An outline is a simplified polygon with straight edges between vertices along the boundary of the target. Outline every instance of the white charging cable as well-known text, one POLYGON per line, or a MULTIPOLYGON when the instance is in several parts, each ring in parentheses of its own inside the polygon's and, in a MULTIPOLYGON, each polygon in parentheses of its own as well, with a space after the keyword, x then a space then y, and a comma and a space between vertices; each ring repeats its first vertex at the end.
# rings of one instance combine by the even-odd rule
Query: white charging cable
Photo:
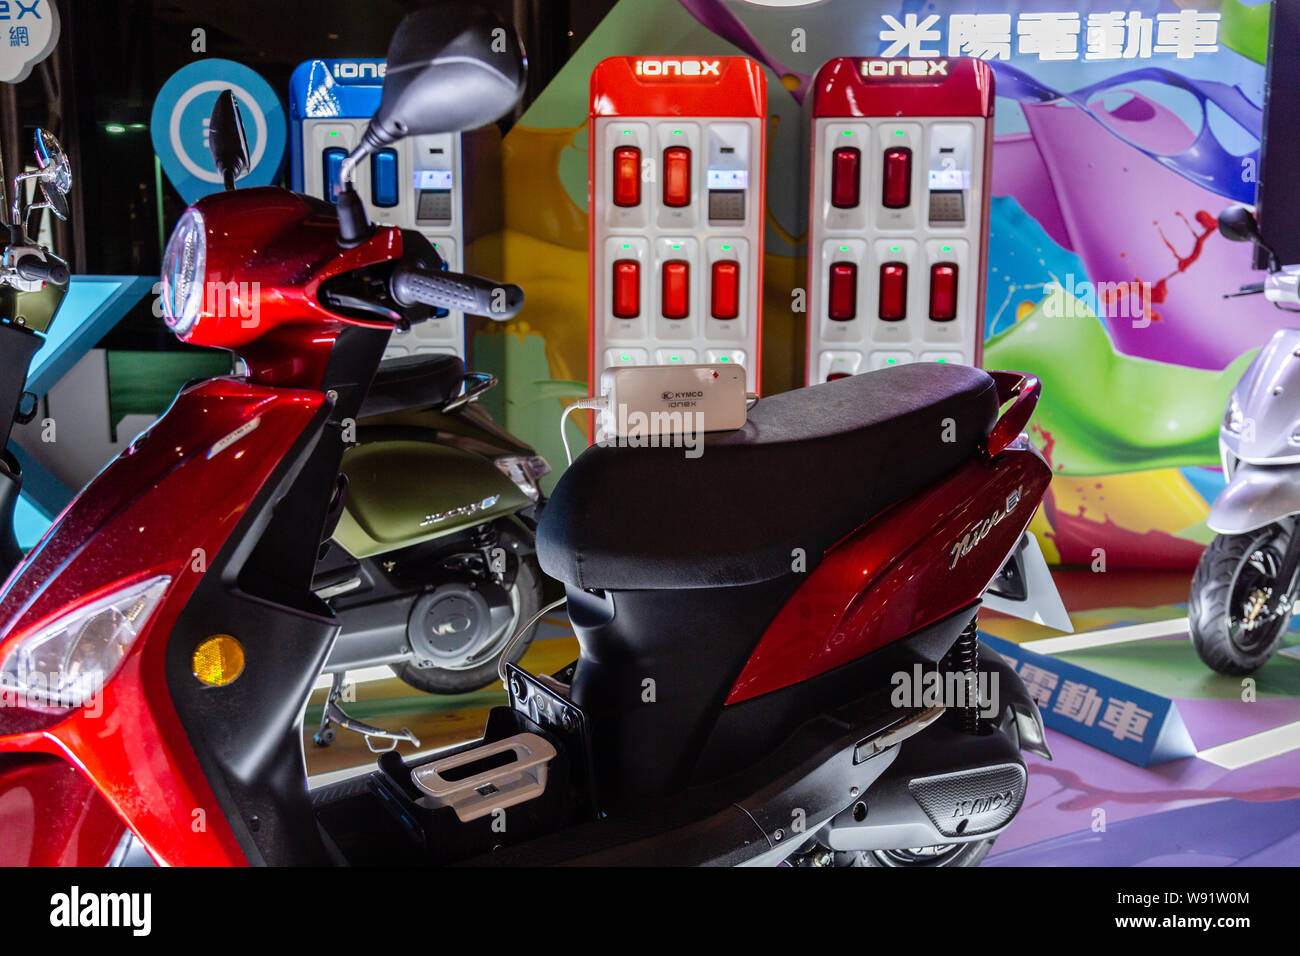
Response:
POLYGON ((573 458, 569 443, 565 426, 568 415, 577 409, 605 409, 608 405, 608 397, 600 397, 582 398, 578 399, 566 407, 560 416, 560 430, 568 464, 572 464, 573 458))

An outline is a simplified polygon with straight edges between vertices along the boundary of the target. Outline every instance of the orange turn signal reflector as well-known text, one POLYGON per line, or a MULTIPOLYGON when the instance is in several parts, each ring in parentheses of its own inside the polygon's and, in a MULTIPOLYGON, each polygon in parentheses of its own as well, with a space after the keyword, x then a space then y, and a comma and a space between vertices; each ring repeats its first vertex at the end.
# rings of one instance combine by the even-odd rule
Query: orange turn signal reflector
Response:
POLYGON ((213 687, 227 686, 235 681, 244 670, 245 656, 241 644, 232 636, 225 634, 217 634, 206 639, 198 645, 193 654, 192 665, 193 674, 200 682, 213 687))

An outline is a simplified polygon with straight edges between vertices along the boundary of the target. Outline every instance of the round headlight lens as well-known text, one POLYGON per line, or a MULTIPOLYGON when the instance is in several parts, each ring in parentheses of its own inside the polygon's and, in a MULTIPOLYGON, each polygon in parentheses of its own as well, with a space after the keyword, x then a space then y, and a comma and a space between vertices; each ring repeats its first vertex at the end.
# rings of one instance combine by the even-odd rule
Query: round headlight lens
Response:
POLYGON ((177 223, 165 249, 161 270, 163 315, 165 323, 179 336, 184 336, 193 328, 202 308, 206 263, 206 231, 202 215, 197 209, 191 208, 185 212, 177 223))
POLYGON ((1244 421, 1244 416, 1240 405, 1235 394, 1230 397, 1223 421, 1223 426, 1230 432, 1236 434, 1241 434, 1244 421))

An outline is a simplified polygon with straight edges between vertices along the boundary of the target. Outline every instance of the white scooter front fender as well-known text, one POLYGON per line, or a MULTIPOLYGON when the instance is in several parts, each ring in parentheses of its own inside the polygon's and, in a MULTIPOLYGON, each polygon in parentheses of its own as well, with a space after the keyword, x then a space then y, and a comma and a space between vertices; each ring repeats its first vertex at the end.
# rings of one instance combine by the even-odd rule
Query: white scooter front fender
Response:
POLYGON ((1219 534, 1241 534, 1256 530, 1300 512, 1300 464, 1272 465, 1255 465, 1240 461, 1227 485, 1214 501, 1207 517, 1208 528, 1219 534))

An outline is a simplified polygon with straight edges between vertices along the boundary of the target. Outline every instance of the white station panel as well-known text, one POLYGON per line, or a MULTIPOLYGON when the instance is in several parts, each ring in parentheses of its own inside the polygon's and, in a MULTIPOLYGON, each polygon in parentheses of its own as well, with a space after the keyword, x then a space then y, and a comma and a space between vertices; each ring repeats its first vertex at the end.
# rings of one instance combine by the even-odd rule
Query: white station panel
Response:
POLYGON ((829 62, 818 75, 813 111, 809 252, 807 381, 811 384, 892 365, 920 361, 978 364, 982 357, 992 77, 986 63, 970 60, 922 61, 843 58, 829 62), (940 115, 909 115, 939 108, 940 115), (922 62, 927 73, 909 67, 922 62))
POLYGON ((757 392, 760 360, 765 82, 757 63, 739 56, 704 60, 616 57, 602 62, 593 75, 589 174, 591 387, 605 367, 634 364, 686 365, 707 362, 733 362, 745 368, 748 389, 757 392))

